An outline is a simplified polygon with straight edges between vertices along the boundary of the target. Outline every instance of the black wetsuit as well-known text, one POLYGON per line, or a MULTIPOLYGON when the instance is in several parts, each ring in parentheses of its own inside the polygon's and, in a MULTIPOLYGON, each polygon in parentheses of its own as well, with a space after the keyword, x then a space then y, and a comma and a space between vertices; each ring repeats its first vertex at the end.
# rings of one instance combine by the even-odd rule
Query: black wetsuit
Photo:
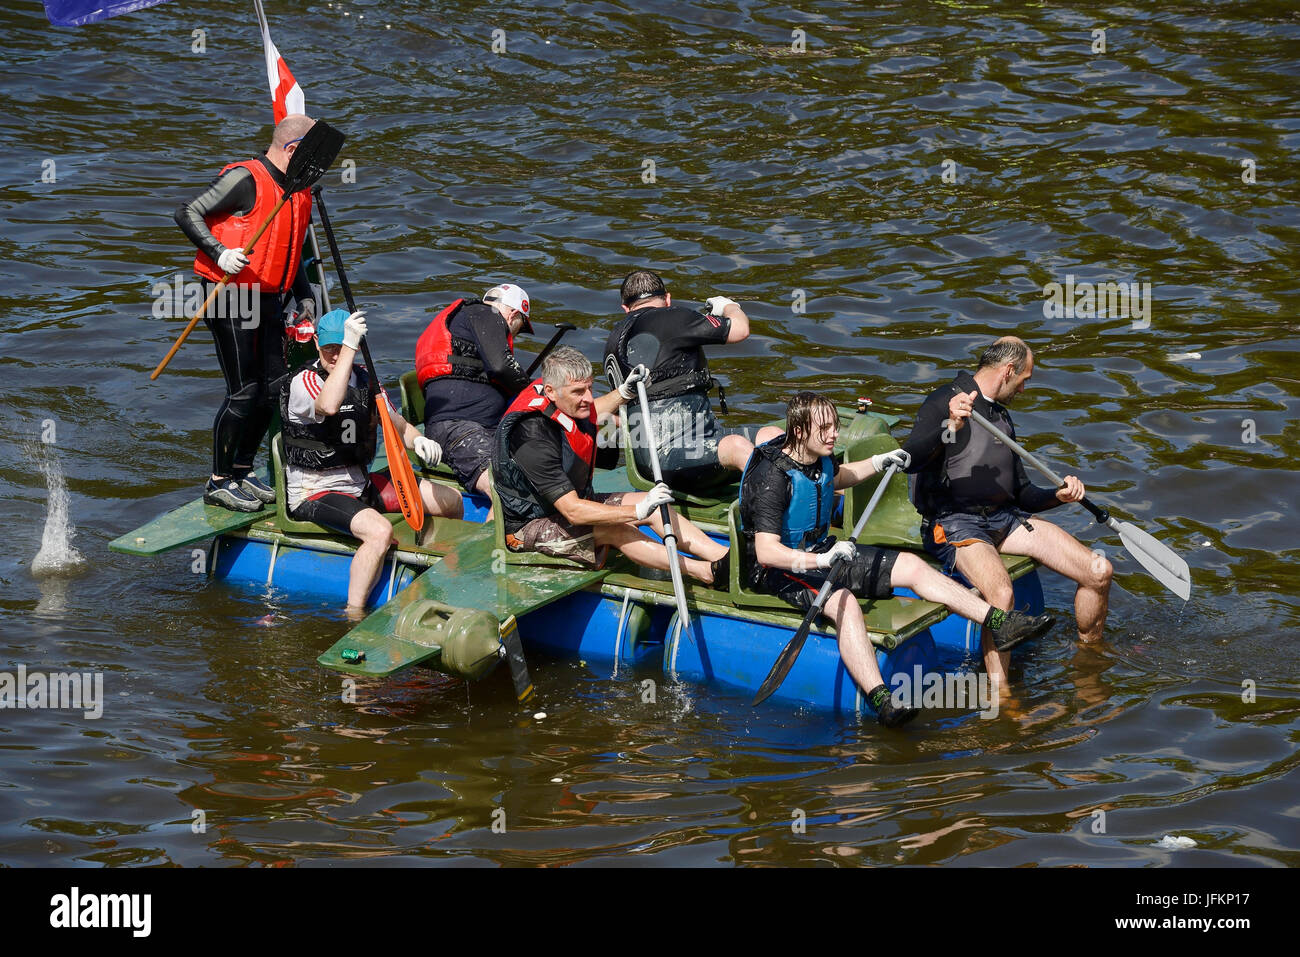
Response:
MULTIPOLYGON (((242 315, 243 310, 226 309, 216 318, 210 308, 203 319, 212 334, 227 393, 213 423, 213 475, 225 476, 250 467, 271 420, 286 369, 283 296, 278 292, 256 295, 254 316, 242 315)), ((219 175, 201 195, 175 209, 174 220, 193 244, 216 262, 223 248, 208 229, 204 218, 246 214, 256 203, 255 181, 248 169, 237 167, 219 175)), ((300 265, 292 286, 293 297, 303 303, 314 296, 304 266, 300 265)), ((277 185, 285 184, 285 175, 260 156, 277 185)), ((217 284, 202 278, 205 298, 217 284)), ((225 302, 239 302, 240 296, 231 294, 225 302)))

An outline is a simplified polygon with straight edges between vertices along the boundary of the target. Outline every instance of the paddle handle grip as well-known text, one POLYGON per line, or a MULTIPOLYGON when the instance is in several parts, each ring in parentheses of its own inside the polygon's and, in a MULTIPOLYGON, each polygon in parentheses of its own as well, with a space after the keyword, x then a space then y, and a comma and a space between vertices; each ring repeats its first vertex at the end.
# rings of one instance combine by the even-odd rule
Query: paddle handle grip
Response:
POLYGON ((1086 497, 1079 501, 1094 517, 1099 524, 1108 525, 1111 520, 1109 513, 1105 508, 1097 505, 1086 497))

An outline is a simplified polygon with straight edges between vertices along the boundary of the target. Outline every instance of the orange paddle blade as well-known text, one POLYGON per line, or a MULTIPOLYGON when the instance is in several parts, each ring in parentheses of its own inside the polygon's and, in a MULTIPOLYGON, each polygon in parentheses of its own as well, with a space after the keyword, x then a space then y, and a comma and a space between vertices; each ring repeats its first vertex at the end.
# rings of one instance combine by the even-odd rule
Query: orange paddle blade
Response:
POLYGON ((398 433, 389 413, 389 400, 381 387, 380 392, 382 400, 378 404, 391 480, 398 498, 402 513, 408 525, 417 532, 421 530, 424 522, 424 511, 417 480, 410 462, 405 445, 398 433))

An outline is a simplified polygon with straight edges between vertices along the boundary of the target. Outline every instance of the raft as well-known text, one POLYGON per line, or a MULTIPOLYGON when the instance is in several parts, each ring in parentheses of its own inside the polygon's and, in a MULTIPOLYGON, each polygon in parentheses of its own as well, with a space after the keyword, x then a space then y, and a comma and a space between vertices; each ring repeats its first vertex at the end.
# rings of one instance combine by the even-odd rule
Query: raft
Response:
MULTIPOLYGON (((613 550, 604 569, 584 569, 563 560, 506 551, 499 522, 483 522, 491 502, 478 494, 465 496, 465 519, 427 518, 422 542, 397 514, 390 515, 396 540, 368 602, 375 610, 317 658, 323 667, 350 674, 384 677, 416 666, 473 681, 488 679, 507 655, 508 636, 516 630, 525 652, 579 658, 598 670, 644 669, 680 680, 715 685, 752 696, 799 625, 802 615, 778 599, 743 588, 738 560, 731 563, 731 579, 724 588, 711 588, 686 580, 690 627, 677 629, 677 612, 668 575, 641 568, 613 550)), ((287 517, 279 437, 273 440, 269 477, 278 492, 276 505, 254 514, 236 513, 195 501, 182 506, 110 543, 112 550, 142 556, 209 542, 208 575, 230 584, 261 589, 272 585, 302 600, 345 603, 349 565, 357 543, 321 527, 287 517)), ((979 664, 979 627, 902 589, 890 600, 861 602, 885 682, 895 673, 938 672, 979 664)), ((845 713, 864 712, 863 695, 841 664, 833 628, 819 620, 785 682, 762 707, 799 706, 845 713)), ((891 482, 860 541, 920 551, 919 517, 908 498, 905 482, 891 482)), ((898 417, 876 413, 862 400, 856 409, 841 409, 845 424, 835 454, 851 460, 899 447, 890 432, 898 417)), ((735 483, 709 492, 679 496, 681 511, 739 556, 735 483)), ((1004 556, 1018 606, 1041 614, 1044 599, 1034 563, 1028 558, 1004 556)), ((622 468, 598 471, 593 482, 598 491, 646 489, 652 484, 625 454, 622 468)), ((845 491, 839 525, 850 528, 870 497, 877 479, 845 491)), ((422 399, 412 371, 402 378, 403 413, 411 423, 423 421, 422 399)), ((424 473, 433 480, 456 485, 446 467, 424 473)), ((372 472, 385 470, 382 446, 372 472)))

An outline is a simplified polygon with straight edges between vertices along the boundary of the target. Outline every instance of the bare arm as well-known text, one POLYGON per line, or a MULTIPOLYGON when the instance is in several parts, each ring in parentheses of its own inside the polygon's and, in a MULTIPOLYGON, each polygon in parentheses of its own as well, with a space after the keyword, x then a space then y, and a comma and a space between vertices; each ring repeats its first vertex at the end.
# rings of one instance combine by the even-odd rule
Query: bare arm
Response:
POLYGON ((327 417, 338 413, 345 397, 356 352, 344 345, 340 350, 339 357, 334 369, 328 376, 319 396, 315 399, 315 408, 318 415, 327 417))
POLYGON ((733 303, 726 306, 721 314, 730 321, 726 344, 733 344, 744 340, 750 336, 749 320, 745 312, 737 305, 733 303))
POLYGON ((572 525, 617 525, 637 521, 636 509, 634 505, 612 506, 580 498, 577 491, 571 490, 555 501, 555 509, 572 525))
POLYGON ((755 536, 755 553, 758 562, 764 566, 798 572, 813 570, 817 567, 816 556, 809 553, 787 547, 780 540, 779 534, 759 532, 755 536))
POLYGON ((840 490, 856 485, 877 474, 869 457, 858 461, 843 463, 836 474, 834 482, 834 489, 840 490))
MULTIPOLYGON (((606 416, 614 413, 626 403, 617 390, 613 391, 596 399, 594 404, 598 420, 606 416)), ((588 521, 583 524, 593 524, 588 521)))

